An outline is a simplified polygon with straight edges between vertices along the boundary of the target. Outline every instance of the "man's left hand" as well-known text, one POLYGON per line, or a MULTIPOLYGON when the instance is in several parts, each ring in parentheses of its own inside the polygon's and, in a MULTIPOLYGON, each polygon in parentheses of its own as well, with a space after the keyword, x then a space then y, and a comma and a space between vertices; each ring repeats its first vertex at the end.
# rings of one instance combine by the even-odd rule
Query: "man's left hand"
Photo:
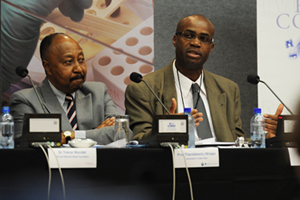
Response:
POLYGON ((98 129, 100 129, 104 127, 113 126, 115 125, 115 117, 110 117, 112 118, 108 118, 100 124, 97 128, 98 129))
POLYGON ((271 138, 276 136, 276 132, 277 126, 278 117, 282 112, 284 108, 284 105, 280 103, 274 115, 268 114, 264 114, 265 120, 265 131, 269 132, 268 133, 266 136, 266 139, 271 138))
MULTIPOLYGON (((197 109, 192 109, 191 111, 191 115, 193 116, 195 123, 195 127, 197 127, 202 120, 203 122, 203 117, 202 119, 203 114, 197 111, 197 109)), ((171 114, 175 114, 184 115, 184 113, 175 113, 176 107, 177 107, 177 103, 175 98, 172 98, 172 104, 169 110, 169 111, 171 114)))
MULTIPOLYGON (((66 138, 63 131, 61 134, 61 144, 66 144, 66 138)), ((74 131, 70 131, 71 133, 71 139, 72 141, 75 137, 75 132, 74 131)))

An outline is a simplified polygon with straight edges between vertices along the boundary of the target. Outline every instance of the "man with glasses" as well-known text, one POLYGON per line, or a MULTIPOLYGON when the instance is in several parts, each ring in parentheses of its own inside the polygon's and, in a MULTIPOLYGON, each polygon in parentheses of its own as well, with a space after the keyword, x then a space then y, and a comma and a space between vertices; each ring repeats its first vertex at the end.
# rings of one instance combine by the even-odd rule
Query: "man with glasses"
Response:
MULTIPOLYGON (((173 43, 176 49, 176 57, 168 66, 147 75, 143 78, 149 84, 171 113, 182 113, 185 107, 192 107, 192 114, 195 120, 196 130, 196 136, 202 140, 208 142, 213 142, 217 141, 226 142, 231 142, 235 141, 237 137, 245 136, 242 126, 240 115, 241 113, 240 92, 237 84, 230 80, 207 71, 203 69, 205 63, 214 48, 214 26, 208 19, 201 15, 192 15, 180 20, 177 26, 176 32, 173 38, 173 43)), ((132 83, 126 88, 125 99, 126 112, 130 117, 130 126, 134 133, 134 139, 139 140, 151 136, 153 116, 166 114, 163 108, 143 83, 132 83)))

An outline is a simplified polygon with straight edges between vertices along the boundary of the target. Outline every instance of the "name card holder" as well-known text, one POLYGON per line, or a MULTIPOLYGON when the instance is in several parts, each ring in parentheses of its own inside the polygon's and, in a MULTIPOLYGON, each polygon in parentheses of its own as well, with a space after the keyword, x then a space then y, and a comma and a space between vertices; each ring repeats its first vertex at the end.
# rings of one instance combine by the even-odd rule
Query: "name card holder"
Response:
POLYGON ((52 147, 59 146, 60 146, 61 136, 61 115, 60 113, 56 114, 51 114, 38 113, 34 114, 25 114, 24 116, 23 127, 22 137, 16 139, 15 144, 16 142, 16 147, 38 147, 38 144, 44 145, 48 144, 52 146, 52 147))
POLYGON ((164 146, 164 144, 169 143, 181 145, 187 145, 189 137, 188 136, 188 115, 155 115, 153 121, 153 132, 157 137, 157 142, 164 146))

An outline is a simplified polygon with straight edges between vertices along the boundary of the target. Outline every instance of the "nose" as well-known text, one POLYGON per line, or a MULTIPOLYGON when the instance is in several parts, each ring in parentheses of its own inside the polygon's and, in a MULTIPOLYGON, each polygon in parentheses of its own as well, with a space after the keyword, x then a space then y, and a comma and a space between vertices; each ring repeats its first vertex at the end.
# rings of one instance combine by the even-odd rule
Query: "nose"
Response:
POLYGON ((83 73, 84 72, 85 64, 86 63, 81 63, 77 61, 74 63, 73 70, 73 71, 79 73, 83 73))
POLYGON ((195 38, 190 40, 190 44, 191 46, 200 48, 202 44, 198 37, 195 38))

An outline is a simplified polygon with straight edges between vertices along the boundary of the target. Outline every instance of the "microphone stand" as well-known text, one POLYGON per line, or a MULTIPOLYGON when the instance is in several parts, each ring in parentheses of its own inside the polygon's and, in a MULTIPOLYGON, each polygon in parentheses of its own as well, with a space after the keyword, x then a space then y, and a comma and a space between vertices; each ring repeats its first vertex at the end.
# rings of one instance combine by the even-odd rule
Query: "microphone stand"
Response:
POLYGON ((167 112, 170 116, 171 114, 167 108, 165 106, 154 92, 150 86, 149 86, 147 82, 141 79, 139 80, 143 81, 153 94, 163 107, 167 112))
POLYGON ((43 109, 44 113, 48 113, 47 112, 45 108, 44 105, 41 100, 39 95, 36 89, 36 87, 31 78, 29 74, 27 72, 26 74, 30 80, 32 85, 37 97, 38 97, 38 99, 43 109))
POLYGON ((293 116, 294 114, 293 113, 281 100, 273 91, 264 81, 260 80, 258 81, 264 83, 275 96, 284 106, 293 116))

